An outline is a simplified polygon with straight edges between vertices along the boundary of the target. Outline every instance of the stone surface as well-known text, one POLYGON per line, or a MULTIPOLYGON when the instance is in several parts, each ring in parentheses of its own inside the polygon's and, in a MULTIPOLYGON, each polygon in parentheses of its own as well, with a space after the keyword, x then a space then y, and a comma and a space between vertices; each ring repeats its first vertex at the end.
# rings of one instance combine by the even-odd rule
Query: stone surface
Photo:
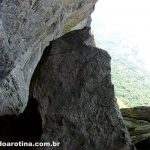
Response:
MULTIPOLYGON (((117 105, 114 93, 114 88, 111 82, 111 78, 110 57, 106 51, 94 47, 94 41, 92 35, 88 33, 91 20, 90 16, 97 0, 20 0, 0 0, 0 114, 1 132, 0 137, 6 140, 12 140, 8 138, 23 139, 29 141, 33 141, 39 139, 46 142, 57 141, 61 143, 60 147, 54 149, 71 150, 134 150, 134 147, 130 141, 129 135, 123 122, 121 114, 117 105), (35 122, 36 128, 33 127, 35 122), (31 127, 29 123, 33 124, 31 127)), ((53 149, 46 147, 41 147, 42 150, 53 149)))
POLYGON ((150 139, 150 123, 146 121, 142 120, 135 119, 126 117, 124 117, 124 121, 126 126, 127 126, 128 130, 130 133, 131 139, 134 144, 136 144, 147 139, 150 139))
POLYGON ((121 109, 121 111, 124 117, 129 117, 141 120, 145 120, 149 122, 150 122, 150 107, 142 106, 138 106, 140 107, 127 108, 121 109))
MULTIPOLYGON (((121 111, 124 117, 124 122, 127 127, 131 137, 132 142, 136 145, 140 145, 140 147, 146 145, 146 147, 150 147, 150 116, 150 107, 146 107, 142 106, 143 107, 127 108, 121 109, 121 111)), ((148 148, 144 148, 141 150, 145 150, 148 148)))
POLYGON ((25 108, 28 100, 29 90, 30 81, 35 68, 37 65, 42 55, 43 51, 49 42, 61 36, 70 31, 80 29, 86 26, 90 26, 90 16, 95 4, 97 0, 46 0, 0 0, 0 115, 11 114, 20 114, 25 108))
MULTIPOLYGON (((60 147, 54 148, 60 150, 125 150, 130 150, 135 148, 133 146, 130 142, 127 131, 123 123, 121 115, 118 108, 114 94, 114 88, 111 82, 111 78, 110 57, 106 51, 87 45, 85 41, 92 37, 89 34, 89 29, 85 27, 85 29, 72 32, 50 43, 50 45, 46 49, 41 60, 38 65, 32 78, 30 89, 30 97, 36 99, 39 104, 39 110, 42 120, 43 133, 40 141, 57 141, 61 143, 60 147)), ((48 150, 48 147, 40 149, 48 150)))

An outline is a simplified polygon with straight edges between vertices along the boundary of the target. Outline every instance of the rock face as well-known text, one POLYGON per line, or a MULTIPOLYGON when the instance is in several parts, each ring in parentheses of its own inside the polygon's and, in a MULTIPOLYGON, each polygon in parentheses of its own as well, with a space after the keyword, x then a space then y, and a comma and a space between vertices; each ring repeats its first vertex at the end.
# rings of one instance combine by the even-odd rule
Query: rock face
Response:
MULTIPOLYGON (((110 57, 106 51, 94 47, 94 41, 90 31, 90 16, 96 2, 96 0, 19 0, 0 0, 0 128, 0 138, 9 141, 17 140, 34 141, 38 140, 47 142, 56 141, 60 142, 60 146, 54 149, 63 150, 133 150, 134 148, 131 142, 124 124, 122 118, 121 114, 117 105, 114 93, 114 88, 111 82, 111 78, 110 57)), ((50 147, 41 147, 42 150, 53 149, 50 147)))
POLYGON ((143 107, 127 108, 121 109, 121 111, 124 117, 124 121, 130 133, 131 139, 132 141, 136 146, 138 150, 148 150, 150 146, 150 107, 146 107, 142 106, 143 107))
POLYGON ((97 0, 46 0, 0 0, 0 115, 11 114, 20 114, 25 108, 28 100, 29 90, 30 81, 33 74, 34 70, 38 63, 42 55, 43 51, 50 41, 55 39, 72 30, 79 29, 90 25, 90 16, 95 4, 97 0))
POLYGON ((122 115, 125 117, 129 117, 141 120, 145 120, 149 122, 150 122, 150 107, 142 106, 138 106, 140 107, 127 108, 121 109, 122 115))
POLYGON ((30 97, 36 99, 39 104, 39 109, 42 119, 43 133, 41 137, 41 141, 59 141, 62 145, 57 149, 80 150, 80 149, 87 150, 126 150, 134 148, 128 140, 128 135, 124 126, 121 115, 118 110, 114 96, 114 88, 111 82, 110 67, 110 57, 106 51, 86 45, 84 41, 87 41, 90 36, 89 33, 88 28, 81 30, 72 32, 50 43, 50 47, 47 47, 42 59, 37 67, 32 79, 31 86, 30 97))

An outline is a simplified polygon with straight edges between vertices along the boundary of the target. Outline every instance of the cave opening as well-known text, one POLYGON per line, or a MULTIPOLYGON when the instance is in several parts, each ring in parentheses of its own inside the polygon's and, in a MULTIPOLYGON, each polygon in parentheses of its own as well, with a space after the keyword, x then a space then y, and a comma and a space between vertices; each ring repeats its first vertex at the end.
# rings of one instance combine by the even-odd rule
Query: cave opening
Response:
POLYGON ((42 121, 40 115, 38 111, 38 102, 35 100, 37 99, 30 98, 26 107, 23 113, 18 116, 8 116, 8 115, 0 117, 0 137, 1 141, 6 142, 16 142, 21 141, 30 142, 34 142, 39 141, 40 138, 42 133, 42 121))

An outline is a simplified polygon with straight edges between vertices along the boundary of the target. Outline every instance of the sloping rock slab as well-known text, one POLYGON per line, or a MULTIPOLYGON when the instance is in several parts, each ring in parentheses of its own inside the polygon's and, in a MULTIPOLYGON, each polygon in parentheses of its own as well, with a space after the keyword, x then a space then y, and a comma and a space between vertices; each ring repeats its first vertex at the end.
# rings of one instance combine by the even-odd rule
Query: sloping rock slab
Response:
POLYGON ((132 142, 135 144, 138 150, 149 150, 150 148, 150 107, 146 107, 142 106, 143 107, 127 108, 121 109, 122 115, 123 113, 124 121, 124 122, 126 125, 130 134, 132 142))

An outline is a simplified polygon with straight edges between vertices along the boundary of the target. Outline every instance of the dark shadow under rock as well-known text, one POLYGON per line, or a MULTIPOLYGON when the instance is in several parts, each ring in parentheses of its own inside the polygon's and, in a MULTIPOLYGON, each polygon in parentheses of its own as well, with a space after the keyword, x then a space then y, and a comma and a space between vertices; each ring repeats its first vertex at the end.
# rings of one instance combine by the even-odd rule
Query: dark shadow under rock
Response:
MULTIPOLYGON (((20 141, 33 142, 39 141, 40 138, 42 133, 42 122, 41 118, 37 109, 38 105, 36 99, 30 99, 26 108, 24 112, 19 116, 1 116, 0 119, 0 140, 4 142, 16 142, 20 141)), ((29 149, 29 147, 27 148, 23 147, 19 149, 29 149)), ((5 148, 6 150, 9 149, 15 149, 11 147, 9 148, 5 148)), ((3 149, 4 149, 4 147, 0 147, 3 149)), ((33 149, 32 147, 31 149, 33 149)))
POLYGON ((142 141, 136 144, 135 145, 137 150, 150 150, 150 139, 148 139, 143 141, 142 141))

